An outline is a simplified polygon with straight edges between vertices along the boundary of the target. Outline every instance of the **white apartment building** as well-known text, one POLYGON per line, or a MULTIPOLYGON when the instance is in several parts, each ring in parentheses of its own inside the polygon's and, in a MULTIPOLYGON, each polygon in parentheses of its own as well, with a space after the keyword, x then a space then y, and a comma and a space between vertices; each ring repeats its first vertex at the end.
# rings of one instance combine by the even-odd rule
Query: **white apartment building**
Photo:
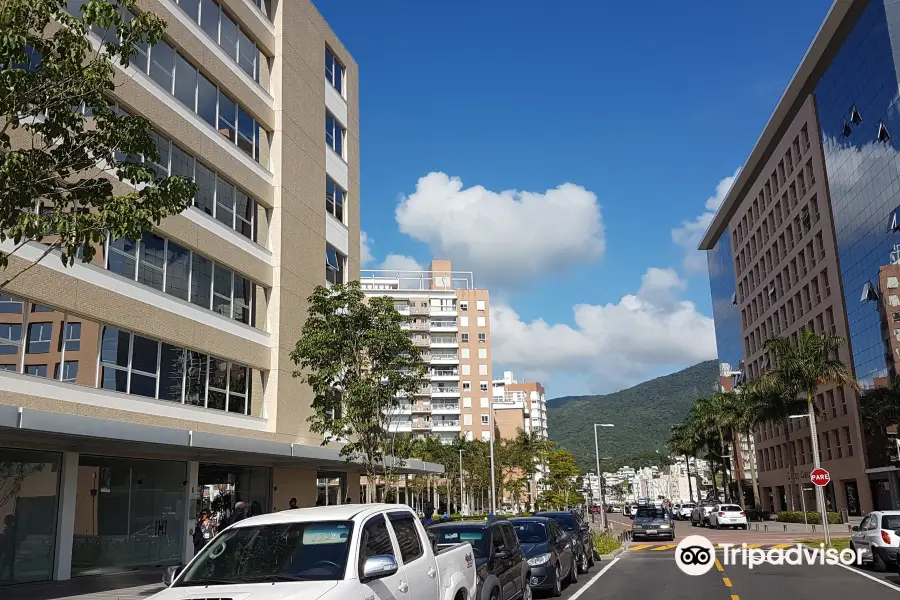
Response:
POLYGON ((394 299, 395 308, 402 314, 410 316, 407 328, 414 343, 422 349, 423 358, 429 365, 427 376, 414 398, 404 399, 390 423, 389 431, 411 433, 415 437, 435 436, 445 444, 462 435, 469 439, 490 440, 491 376, 490 312, 488 290, 476 289, 472 272, 453 272, 450 261, 435 259, 427 271, 405 271, 363 270, 360 278, 363 290, 368 297, 388 296, 394 299))
POLYGON ((494 379, 492 383, 493 405, 501 437, 513 437, 516 433, 516 429, 520 428, 527 433, 534 432, 543 439, 548 439, 548 429, 545 391, 541 384, 536 382, 520 382, 515 379, 512 371, 505 371, 502 379, 494 379))

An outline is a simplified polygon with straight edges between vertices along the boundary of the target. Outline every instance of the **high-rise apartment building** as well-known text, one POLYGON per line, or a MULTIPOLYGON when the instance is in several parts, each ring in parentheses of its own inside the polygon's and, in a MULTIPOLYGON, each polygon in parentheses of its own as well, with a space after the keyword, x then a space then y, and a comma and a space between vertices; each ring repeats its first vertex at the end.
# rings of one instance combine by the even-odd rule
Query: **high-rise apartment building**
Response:
POLYGON ((517 382, 512 371, 504 371, 503 378, 492 380, 494 419, 496 423, 495 427, 497 434, 500 438, 514 438, 520 429, 527 433, 533 432, 542 439, 548 439, 547 426, 547 415, 545 391, 542 385, 537 382, 517 382))
POLYGON ((434 259, 427 271, 405 271, 363 270, 360 279, 366 296, 388 296, 394 299, 395 308, 404 315, 409 315, 408 329, 413 340, 422 350, 423 358, 429 365, 427 376, 415 398, 402 403, 393 417, 389 430, 412 433, 414 437, 434 436, 447 443, 460 436, 470 439, 490 439, 491 374, 490 307, 488 290, 475 288, 473 273, 452 271, 450 261, 434 259))
MULTIPOLYGON (((838 352, 864 390, 885 384, 897 373, 900 308, 896 268, 900 261, 898 214, 900 180, 899 138, 900 119, 895 48, 900 47, 900 4, 895 0, 839 0, 834 3, 725 200, 717 212, 700 246, 708 256, 719 360, 739 367, 743 378, 753 380, 771 364, 762 344, 773 336, 795 337, 802 328, 840 335, 849 342, 838 352)), ((859 394, 847 386, 822 386, 816 391, 818 445, 822 466, 832 474, 825 491, 827 507, 857 515, 873 509, 898 508, 900 495, 896 451, 888 452, 883 429, 867 436, 860 419, 859 394)), ((763 503, 766 509, 793 510, 816 505, 808 480, 813 463, 810 425, 804 417, 763 426, 754 439, 763 503), (797 481, 790 481, 790 461, 796 465, 797 481)))
MULTIPOLYGON (((159 150, 158 172, 190 176, 200 187, 193 206, 133 240, 108 239, 91 263, 64 268, 53 255, 8 285, 0 302, 0 479, 6 482, 0 502, 0 523, 16 522, 15 570, 0 574, 0 585, 184 562, 194 554, 190 531, 201 507, 223 518, 237 500, 263 511, 282 510, 296 497, 299 507, 359 500, 359 468, 341 458, 337 447, 321 447, 322 436, 309 432, 312 392, 295 378, 289 355, 305 322, 306 300, 316 285, 356 278, 359 272, 359 97, 357 64, 308 0, 138 0, 137 9, 153 11, 168 23, 164 38, 118 72, 118 85, 108 98, 122 111, 145 116, 152 124, 159 150)), ((3 277, 21 270, 40 256, 44 247, 34 242, 17 251, 3 277)), ((409 468, 433 472, 441 469, 412 461, 409 468)), ((81 0, 69 0, 69 11, 80 16, 81 0)))

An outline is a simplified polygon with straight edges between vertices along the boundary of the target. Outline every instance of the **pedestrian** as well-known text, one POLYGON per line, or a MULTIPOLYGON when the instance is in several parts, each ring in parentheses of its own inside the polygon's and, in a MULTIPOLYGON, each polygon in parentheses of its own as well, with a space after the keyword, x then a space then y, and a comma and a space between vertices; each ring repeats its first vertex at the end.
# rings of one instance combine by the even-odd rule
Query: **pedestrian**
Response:
POLYGON ((8 579, 14 579, 15 573, 15 568, 17 544, 17 534, 16 517, 10 513, 4 520, 4 528, 2 533, 0 533, 0 579, 3 579, 3 575, 6 571, 8 566, 9 574, 8 579))
POLYGON ((242 501, 238 501, 234 506, 234 509, 232 513, 227 522, 228 526, 232 525, 248 517, 248 507, 246 503, 242 501))
POLYGON ((349 495, 346 497, 345 504, 353 504, 352 499, 349 495))
POLYGON ((293 496, 289 501, 289 510, 297 509, 298 508, 297 503, 297 499, 293 496))
POLYGON ((200 512, 200 518, 193 532, 193 542, 195 554, 197 554, 215 534, 215 527, 210 518, 209 512, 205 509, 200 512))
POLYGON ((324 506, 324 501, 321 499, 317 499, 316 503, 316 507, 319 507, 324 506))
POLYGON ((263 510, 260 501, 252 501, 250 509, 248 516, 257 516, 263 514, 263 510))

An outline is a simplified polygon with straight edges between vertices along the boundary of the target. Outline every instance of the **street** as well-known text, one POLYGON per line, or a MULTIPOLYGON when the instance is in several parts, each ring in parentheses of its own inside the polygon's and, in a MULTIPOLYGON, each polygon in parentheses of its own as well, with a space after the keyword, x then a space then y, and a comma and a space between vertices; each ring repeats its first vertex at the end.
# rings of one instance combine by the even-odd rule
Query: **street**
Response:
MULTIPOLYGON (((631 542, 629 549, 611 561, 603 560, 577 583, 563 591, 563 598, 573 600, 594 600, 665 597, 670 600, 733 600, 791 598, 842 599, 850 597, 878 600, 897 597, 900 587, 900 578, 895 572, 876 573, 871 570, 819 565, 790 566, 760 565, 752 569, 742 565, 724 565, 723 552, 717 551, 717 565, 704 575, 690 576, 681 572, 675 562, 675 547, 671 542, 631 542)), ((678 540, 690 535, 704 535, 716 543, 757 544, 763 549, 787 545, 783 534, 768 534, 740 531, 715 531, 693 527, 688 523, 679 522, 676 527, 678 540), (767 543, 759 541, 763 535, 773 538, 767 543)))

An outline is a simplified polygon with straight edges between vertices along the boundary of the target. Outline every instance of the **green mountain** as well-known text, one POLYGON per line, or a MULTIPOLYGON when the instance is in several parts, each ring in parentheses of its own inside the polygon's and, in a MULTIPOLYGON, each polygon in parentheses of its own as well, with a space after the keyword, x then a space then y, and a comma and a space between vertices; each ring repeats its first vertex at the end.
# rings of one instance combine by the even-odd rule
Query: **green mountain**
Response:
POLYGON ((718 361, 713 360, 703 362, 678 372, 650 380, 620 391, 606 395, 561 397, 547 401, 549 438, 573 454, 583 472, 596 470, 593 427, 593 423, 614 423, 613 428, 598 428, 600 457, 612 457, 601 462, 601 470, 608 471, 626 465, 636 468, 661 463, 669 453, 665 445, 672 425, 681 421, 697 398, 714 393, 718 380, 718 361))

